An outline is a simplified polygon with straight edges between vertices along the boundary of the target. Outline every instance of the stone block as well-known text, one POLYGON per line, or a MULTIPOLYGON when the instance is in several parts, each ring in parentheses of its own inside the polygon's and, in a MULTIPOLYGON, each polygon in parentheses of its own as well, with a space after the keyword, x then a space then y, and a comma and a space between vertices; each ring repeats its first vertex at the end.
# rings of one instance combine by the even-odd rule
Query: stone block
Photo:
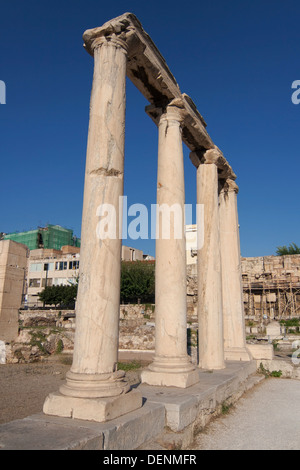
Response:
POLYGON ((154 386, 163 386, 170 387, 187 388, 193 385, 199 381, 199 373, 197 369, 191 371, 175 373, 169 372, 163 372, 153 371, 149 369, 142 370, 141 378, 142 382, 154 386))
POLYGON ((258 360, 266 359, 267 360, 272 360, 274 357, 274 349, 272 344, 247 344, 247 348, 250 352, 252 356, 253 359, 258 360))
POLYGON ((0 340, 0 364, 5 364, 6 362, 6 351, 5 342, 4 342, 0 340))
POLYGON ((142 398, 141 393, 135 390, 132 390, 127 393, 115 397, 101 398, 80 398, 67 396, 57 392, 49 394, 45 401, 43 409, 45 414, 69 418, 86 420, 100 422, 105 422, 114 419, 119 416, 126 414, 142 406, 142 398))
POLYGON ((22 420, 17 420, 0 426, 0 449, 7 450, 125 450, 136 449, 146 442, 156 438, 163 433, 165 424, 165 410, 164 405, 146 402, 143 407, 113 420, 103 423, 37 414, 22 420))

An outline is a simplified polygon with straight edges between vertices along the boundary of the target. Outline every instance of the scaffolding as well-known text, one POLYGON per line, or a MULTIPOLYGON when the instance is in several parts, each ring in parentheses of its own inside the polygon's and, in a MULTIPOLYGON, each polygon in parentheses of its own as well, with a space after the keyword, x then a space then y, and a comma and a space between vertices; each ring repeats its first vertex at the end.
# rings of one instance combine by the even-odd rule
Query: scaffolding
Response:
POLYGON ((53 249, 60 250, 62 246, 73 245, 73 231, 62 227, 57 225, 48 225, 44 228, 40 229, 42 234, 43 244, 44 249, 53 249))
POLYGON ((249 279, 248 274, 243 274, 243 282, 244 304, 245 315, 249 317, 253 317, 261 320, 266 318, 286 319, 300 316, 300 282, 292 282, 289 275, 286 275, 286 279, 272 279, 271 273, 264 273, 255 281, 249 279))
POLYGON ((38 229, 24 232, 16 232, 4 235, 4 239, 10 239, 17 242, 25 245, 31 250, 39 249, 40 248, 61 250, 62 246, 67 246, 65 245, 80 247, 80 239, 74 236, 72 230, 64 228, 58 225, 51 225, 49 224, 45 227, 39 227, 38 229))
POLYGON ((37 230, 33 230, 25 232, 15 232, 8 234, 4 235, 3 239, 5 240, 9 239, 27 246, 29 250, 32 250, 37 249, 42 247, 42 243, 43 243, 40 231, 39 229, 35 229, 37 230))

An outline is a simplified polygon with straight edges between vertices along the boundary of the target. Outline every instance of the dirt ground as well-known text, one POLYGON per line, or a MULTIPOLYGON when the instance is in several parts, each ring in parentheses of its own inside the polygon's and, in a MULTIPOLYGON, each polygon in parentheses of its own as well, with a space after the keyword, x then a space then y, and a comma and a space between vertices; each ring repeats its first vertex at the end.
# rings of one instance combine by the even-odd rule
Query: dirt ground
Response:
MULTIPOLYGON (((0 364, 0 424, 6 423, 14 420, 24 418, 33 414, 42 412, 43 404, 47 395, 51 392, 57 391, 65 379, 66 374, 71 366, 71 359, 63 356, 52 356, 50 360, 42 362, 26 364, 0 364)), ((139 370, 125 372, 129 382, 132 384, 139 382, 139 370)))

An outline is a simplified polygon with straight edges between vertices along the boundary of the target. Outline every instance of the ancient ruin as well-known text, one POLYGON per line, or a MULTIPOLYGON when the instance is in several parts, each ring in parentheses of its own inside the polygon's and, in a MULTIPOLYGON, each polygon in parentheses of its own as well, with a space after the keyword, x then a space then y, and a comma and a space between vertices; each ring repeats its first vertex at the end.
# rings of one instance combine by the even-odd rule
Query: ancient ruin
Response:
POLYGON ((2 240, 0 243, 0 341, 8 343, 15 340, 18 336, 19 322, 19 308, 21 304, 25 289, 28 251, 25 246, 10 240, 2 240))
POLYGON ((58 392, 47 396, 43 410, 47 414, 99 421, 112 419, 142 406, 142 397, 139 390, 130 390, 123 372, 117 370, 120 299, 121 237, 98 239, 99 206, 106 204, 116 207, 117 233, 121 233, 122 215, 119 211, 119 199, 123 194, 125 113, 126 93, 125 88, 126 74, 149 102, 145 110, 158 127, 158 163, 157 204, 180 207, 183 213, 184 199, 183 142, 191 150, 190 157, 197 170, 197 202, 204 206, 204 243, 198 252, 199 367, 193 365, 187 353, 186 313, 186 252, 184 235, 180 238, 175 237, 175 221, 171 226, 170 239, 158 236, 156 243, 156 321, 155 356, 153 362, 142 374, 142 382, 158 386, 188 387, 199 382, 199 368, 213 370, 225 368, 225 359, 250 360, 245 341, 236 194, 238 189, 235 183, 236 176, 222 153, 212 141, 206 130, 206 123, 189 96, 181 92, 164 59, 135 16, 129 12, 96 28, 88 30, 83 35, 85 48, 94 58, 94 74, 91 98, 83 208, 80 277, 76 314, 76 329, 73 362, 65 383, 58 392))

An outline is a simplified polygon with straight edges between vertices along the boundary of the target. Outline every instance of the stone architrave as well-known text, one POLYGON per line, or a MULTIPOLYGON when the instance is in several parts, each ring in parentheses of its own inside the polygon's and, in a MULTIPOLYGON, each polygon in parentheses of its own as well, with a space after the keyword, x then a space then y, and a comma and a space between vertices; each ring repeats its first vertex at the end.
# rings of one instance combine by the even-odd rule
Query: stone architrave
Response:
POLYGON ((220 250, 218 184, 218 170, 217 163, 220 158, 220 152, 216 149, 212 149, 205 152, 198 164, 197 175, 197 204, 203 206, 203 214, 202 227, 197 226, 197 230, 203 230, 203 245, 198 247, 197 258, 198 284, 198 317, 199 365, 200 368, 210 370, 225 369, 224 354, 223 323, 222 300, 222 283, 220 250))
POLYGON ((124 376, 124 372, 117 370, 120 298, 121 252, 121 237, 122 215, 119 211, 119 199, 123 194, 124 154, 125 110, 125 88, 127 57, 126 43, 112 32, 110 35, 96 37, 92 44, 94 55, 94 74, 91 100, 84 193, 80 271, 80 278, 76 314, 76 331, 72 366, 66 377, 66 382, 57 393, 49 394, 44 405, 44 412, 48 414, 97 421, 109 420, 138 408, 143 404, 140 392, 131 390, 124 376), (103 216, 107 217, 107 234, 101 232, 99 225, 103 216))
POLYGON ((199 372, 193 365, 187 353, 187 319, 186 290, 186 248, 184 224, 184 211, 185 197, 183 156, 181 126, 183 115, 183 106, 181 100, 174 100, 162 111, 159 121, 158 169, 157 180, 157 215, 156 222, 157 226, 156 239, 156 286, 155 290, 156 300, 155 319, 156 317, 155 354, 154 361, 147 369, 142 372, 141 381, 151 385, 173 386, 185 388, 190 386, 199 381, 199 372))
POLYGON ((222 276, 224 340, 225 360, 235 360, 250 361, 250 356, 246 348, 246 341, 244 315, 243 296, 241 267, 240 244, 237 204, 237 199, 238 187, 232 179, 228 179, 223 182, 221 188, 219 198, 220 230, 221 254, 222 276))

